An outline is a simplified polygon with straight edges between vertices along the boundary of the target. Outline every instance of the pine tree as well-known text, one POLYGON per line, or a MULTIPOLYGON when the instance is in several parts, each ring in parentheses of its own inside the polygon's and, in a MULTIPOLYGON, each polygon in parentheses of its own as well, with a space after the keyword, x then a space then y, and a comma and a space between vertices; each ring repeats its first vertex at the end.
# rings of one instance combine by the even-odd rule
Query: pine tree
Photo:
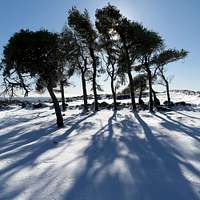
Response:
POLYGON ((92 67, 93 71, 92 78, 92 86, 94 97, 94 111, 98 111, 98 103, 97 88, 98 86, 96 81, 98 70, 99 61, 98 52, 97 36, 98 37, 96 30, 95 30, 91 21, 88 13, 86 9, 82 14, 77 8, 73 7, 69 12, 68 21, 69 25, 79 36, 82 40, 82 41, 88 49, 89 50, 89 54, 91 58, 92 62, 92 67))
POLYGON ((132 72, 134 68, 135 62, 137 59, 139 55, 138 46, 139 40, 139 36, 141 32, 143 29, 142 25, 136 22, 132 22, 123 16, 122 16, 120 12, 115 6, 109 5, 105 7, 96 11, 96 16, 98 20, 96 24, 99 26, 97 27, 102 27, 102 32, 113 33, 114 33, 116 38, 118 38, 118 39, 120 43, 120 49, 118 62, 119 68, 118 72, 123 79, 125 74, 128 76, 132 106, 132 110, 136 110, 135 96, 134 92, 134 88, 132 72))
MULTIPOLYGON (((74 76, 72 75, 77 74, 81 76, 82 89, 83 93, 84 107, 84 112, 86 112, 88 111, 88 107, 87 88, 86 84, 87 78, 91 75, 91 71, 89 68, 90 63, 91 65, 91 61, 88 49, 82 41, 82 40, 76 32, 74 32, 66 26, 62 34, 64 36, 62 36, 64 41, 69 41, 71 48, 68 59, 67 58, 68 71, 67 73, 69 77, 74 76)), ((68 47, 69 49, 69 44, 68 47)))
POLYGON ((58 35, 54 33, 49 32, 45 30, 37 31, 35 32, 27 30, 22 30, 14 34, 10 39, 8 43, 4 49, 4 57, 3 61, 4 65, 4 77, 10 77, 13 71, 18 75, 18 77, 23 79, 23 76, 28 76, 32 79, 36 80, 36 89, 43 91, 47 89, 52 99, 54 105, 55 111, 57 118, 57 123, 58 127, 63 127, 63 119, 60 108, 59 103, 55 94, 53 90, 57 85, 59 81, 59 63, 60 51, 58 41, 58 35))
POLYGON ((107 59, 103 59, 105 63, 106 67, 106 70, 111 81, 111 93, 112 91, 114 110, 116 110, 117 109, 116 92, 117 85, 115 83, 118 73, 118 65, 117 65, 119 57, 119 50, 120 52, 119 45, 119 41, 117 37, 116 36, 116 32, 114 31, 110 31, 112 26, 105 22, 109 21, 112 16, 108 14, 110 14, 110 9, 112 9, 112 6, 109 6, 105 9, 109 9, 107 10, 107 12, 101 10, 97 10, 96 13, 96 23, 95 23, 100 35, 100 46, 102 50, 102 57, 107 59))
POLYGON ((154 105, 153 98, 153 90, 152 86, 153 76, 152 69, 154 66, 153 60, 155 55, 159 52, 161 51, 164 46, 163 40, 159 35, 159 34, 153 31, 150 31, 145 28, 144 28, 140 35, 140 44, 139 48, 140 50, 140 54, 141 54, 138 60, 141 64, 142 65, 136 66, 137 70, 141 70, 147 72, 149 91, 149 111, 152 112, 153 110, 154 105))
POLYGON ((162 81, 162 82, 166 88, 168 106, 170 106, 171 102, 170 94, 169 89, 169 81, 165 74, 165 66, 170 63, 173 62, 177 61, 186 57, 188 53, 188 52, 182 49, 181 50, 171 49, 167 49, 169 50, 164 50, 159 54, 154 56, 153 61, 155 63, 157 67, 158 75, 161 77, 162 81))

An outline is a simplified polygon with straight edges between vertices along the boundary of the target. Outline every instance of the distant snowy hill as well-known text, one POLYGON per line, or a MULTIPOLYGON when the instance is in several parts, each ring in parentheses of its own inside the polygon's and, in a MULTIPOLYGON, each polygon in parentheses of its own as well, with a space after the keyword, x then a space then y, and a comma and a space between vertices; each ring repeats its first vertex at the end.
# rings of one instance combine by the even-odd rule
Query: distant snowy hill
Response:
MULTIPOLYGON (((171 93, 172 101, 183 101, 183 100, 189 103, 196 104, 200 104, 199 98, 200 96, 200 91, 182 90, 171 90, 170 93, 171 93)), ((11 99, 22 101, 38 102, 39 101, 43 102, 47 101, 51 101, 50 97, 46 94, 47 95, 40 95, 37 93, 38 94, 33 94, 27 97, 20 96, 16 97, 14 97, 11 99)), ((162 102, 166 100, 166 93, 162 92, 158 92, 158 97, 161 101, 162 102)), ((106 94, 100 94, 101 98, 100 102, 105 101, 109 102, 108 103, 112 102, 112 98, 108 100, 109 99, 105 99, 106 94)), ((68 96, 66 93, 66 98, 68 99, 72 99, 76 98, 80 99, 82 97, 80 96, 68 96)), ((73 100, 72 106, 73 105, 83 104, 83 100, 75 101, 73 100)), ((5 98, 5 97, 0 96, 0 100, 4 100, 5 98)), ((90 103, 94 101, 91 98, 89 101, 90 103)), ((130 102, 130 100, 124 100, 126 101, 121 101, 124 102, 130 102)), ((58 98, 60 98, 60 94, 57 93, 58 98)), ((145 98, 146 103, 148 99, 149 98, 145 98)), ((70 105, 72 104, 70 103, 69 103, 70 105)), ((7 99, 7 96, 6 98, 7 99)), ((137 100, 137 97, 136 98, 137 100)))

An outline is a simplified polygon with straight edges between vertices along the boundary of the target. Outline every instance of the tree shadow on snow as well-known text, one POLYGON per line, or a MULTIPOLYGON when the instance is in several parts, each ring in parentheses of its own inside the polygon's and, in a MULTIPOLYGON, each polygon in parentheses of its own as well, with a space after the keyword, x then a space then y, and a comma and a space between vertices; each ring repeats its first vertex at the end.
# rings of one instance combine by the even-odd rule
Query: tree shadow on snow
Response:
MULTIPOLYGON (((24 122, 31 122, 22 126, 18 125, 15 120, 9 121, 9 125, 12 126, 17 125, 16 128, 6 131, 6 133, 0 136, 0 160, 2 161, 11 159, 6 166, 0 169, 0 199, 14 199, 23 192, 26 186, 16 185, 16 187, 8 192, 5 191, 9 188, 4 187, 8 181, 25 169, 31 168, 37 165, 37 159, 44 154, 50 150, 55 148, 58 146, 52 141, 57 141, 59 142, 65 140, 74 130, 79 129, 84 129, 91 128, 92 124, 88 123, 90 122, 84 123, 81 127, 80 123, 85 121, 88 118, 96 114, 94 113, 86 115, 78 114, 68 118, 65 120, 65 124, 70 127, 64 134, 50 138, 49 136, 57 130, 58 130, 54 120, 45 124, 44 122, 44 127, 41 127, 41 123, 39 122, 31 124, 35 117, 30 119, 24 118, 24 122), (29 130, 30 127, 36 125, 36 124, 40 126, 36 129, 36 128, 29 130)), ((50 166, 46 172, 51 171, 50 166)), ((40 176, 45 177, 45 174, 40 176)))
MULTIPOLYGON (((181 154, 158 138, 146 122, 136 113, 119 116, 118 112, 113 112, 112 116, 108 120, 108 122, 92 135, 91 141, 82 154, 86 162, 82 165, 78 167, 80 171, 75 178, 74 182, 70 188, 62 195, 61 199, 66 200, 79 200, 77 199, 96 200, 154 200, 199 200, 190 184, 185 178, 182 172, 181 165, 200 178, 200 172, 190 164, 182 160, 181 154)), ((56 130, 56 125, 47 127, 43 127, 42 129, 25 132, 25 130, 16 130, 15 134, 19 134, 10 146, 6 147, 4 146, 0 155, 0 159, 12 158, 13 156, 17 158, 15 162, 12 162, 0 170, 0 191, 5 191, 6 182, 22 170, 28 167, 34 167, 38 158, 46 152, 57 146, 45 136, 51 134, 56 130)), ((65 120, 65 124, 69 126, 65 133, 53 138, 58 142, 66 140, 72 132, 78 129, 78 134, 88 129, 92 129, 95 124, 90 121, 84 121, 95 115, 95 113, 92 113, 82 116, 77 115, 65 120)), ((62 168, 56 168, 56 172, 50 167, 36 179, 41 180, 49 173, 53 174, 50 181, 54 182, 54 178, 59 178, 61 186, 65 176, 62 168)), ((17 187, 9 193, 1 194, 0 199, 13 199, 24 191, 24 187, 17 187)), ((50 183, 45 182, 42 188, 34 192, 38 195, 50 183)), ((183 129, 178 128, 179 124, 173 127, 180 131, 183 129)), ((58 193, 56 186, 55 190, 50 192, 58 193)), ((29 199, 34 199, 34 194, 29 199)), ((58 183, 55 184, 59 187, 58 183)))
POLYGON ((2 118, 0 124, 0 129, 6 127, 16 126, 21 124, 23 125, 25 123, 30 122, 35 119, 42 118, 43 118, 49 115, 49 114, 43 116, 39 116, 47 111, 40 111, 40 112, 33 114, 35 115, 28 118, 24 115, 30 115, 29 113, 27 114, 24 113, 22 116, 14 115, 2 118))
POLYGON ((96 132, 93 136, 88 148, 82 153, 86 160, 86 164, 82 166, 82 170, 72 186, 66 193, 63 199, 68 200, 86 199, 89 200, 109 200, 113 199, 118 200, 170 200, 199 200, 189 183, 185 178, 182 172, 181 165, 182 165, 200 178, 200 173, 191 165, 182 161, 179 154, 172 147, 162 143, 153 133, 151 129, 145 121, 136 113, 133 115, 125 115, 123 120, 117 120, 116 113, 115 111, 112 116, 108 119, 108 123, 96 132), (141 131, 143 131, 145 137, 142 138, 141 131), (116 130, 120 131, 120 135, 116 134, 116 130))
POLYGON ((166 118, 163 117, 159 115, 155 114, 154 115, 162 120, 161 125, 169 130, 174 130, 181 133, 182 134, 186 134, 193 138, 194 139, 198 142, 200 142, 200 137, 199 139, 200 133, 200 127, 192 127, 185 124, 179 121, 174 119, 168 114, 167 113, 163 113, 163 114, 166 118))
MULTIPOLYGON (((35 163, 40 156, 51 149, 55 148, 55 144, 51 143, 53 142, 46 137, 45 137, 54 132, 57 128, 55 124, 47 127, 41 128, 37 130, 29 131, 22 129, 17 129, 7 134, 10 138, 8 142, 3 145, 1 143, 0 156, 1 161, 12 159, 6 166, 0 169, 0 191, 3 191, 9 188, 5 188, 6 183, 13 177, 17 174, 24 170, 29 168, 34 167, 35 163), (13 157, 15 159, 13 162, 13 157)), ((22 186, 21 189, 17 183, 16 184, 15 190, 8 192, 4 193, 6 194, 1 193, 0 198, 5 199, 15 199, 24 189, 22 186)))
POLYGON ((67 129, 65 133, 54 138, 55 141, 58 142, 58 143, 63 141, 67 139, 70 134, 74 131, 78 132, 79 133, 80 133, 89 128, 93 128, 92 127, 94 124, 90 122, 86 122, 82 124, 80 124, 89 118, 95 115, 97 113, 93 112, 88 114, 82 115, 84 114, 78 114, 72 117, 73 118, 68 118, 64 121, 65 125, 66 125, 70 127, 71 128, 67 129), (80 117, 82 118, 79 118, 80 117))
MULTIPOLYGON (((195 117, 184 113, 176 110, 173 112, 175 112, 181 115, 194 119, 200 120, 200 118, 199 117, 195 117)), ((197 112, 197 111, 196 110, 196 112, 197 112)))

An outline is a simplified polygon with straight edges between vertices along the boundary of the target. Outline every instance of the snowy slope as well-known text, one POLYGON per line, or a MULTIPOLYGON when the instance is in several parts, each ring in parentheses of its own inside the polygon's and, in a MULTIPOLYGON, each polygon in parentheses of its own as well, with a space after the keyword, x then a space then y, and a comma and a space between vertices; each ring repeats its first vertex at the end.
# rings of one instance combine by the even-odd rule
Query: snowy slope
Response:
POLYGON ((32 110, 21 109, 17 107, 6 111, 0 111, 0 200, 113 200, 200 200, 200 115, 199 108, 200 102, 199 97, 180 94, 174 94, 173 98, 197 104, 191 112, 182 110, 151 114, 147 111, 142 111, 137 114, 125 109, 115 112, 108 110, 103 110, 97 113, 81 114, 79 110, 72 110, 65 112, 65 129, 56 129, 54 111, 47 108, 32 110))

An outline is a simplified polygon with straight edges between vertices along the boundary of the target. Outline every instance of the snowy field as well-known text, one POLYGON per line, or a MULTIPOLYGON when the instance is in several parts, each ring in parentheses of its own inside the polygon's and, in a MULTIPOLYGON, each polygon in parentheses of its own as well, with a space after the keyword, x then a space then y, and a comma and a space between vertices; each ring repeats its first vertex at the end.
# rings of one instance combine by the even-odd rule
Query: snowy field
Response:
MULTIPOLYGON (((191 109, 180 109, 163 113, 151 113, 144 111, 134 113, 127 109, 114 112, 110 110, 102 110, 97 113, 90 113, 83 115, 80 110, 71 110, 64 112, 65 128, 56 129, 54 111, 48 108, 29 110, 17 107, 4 111, 0 111, 0 200, 123 200, 200 200, 200 97, 193 95, 189 96, 173 92, 173 101, 184 101, 194 104, 191 109)), ((161 94, 160 99, 164 100, 165 96, 161 94)))

